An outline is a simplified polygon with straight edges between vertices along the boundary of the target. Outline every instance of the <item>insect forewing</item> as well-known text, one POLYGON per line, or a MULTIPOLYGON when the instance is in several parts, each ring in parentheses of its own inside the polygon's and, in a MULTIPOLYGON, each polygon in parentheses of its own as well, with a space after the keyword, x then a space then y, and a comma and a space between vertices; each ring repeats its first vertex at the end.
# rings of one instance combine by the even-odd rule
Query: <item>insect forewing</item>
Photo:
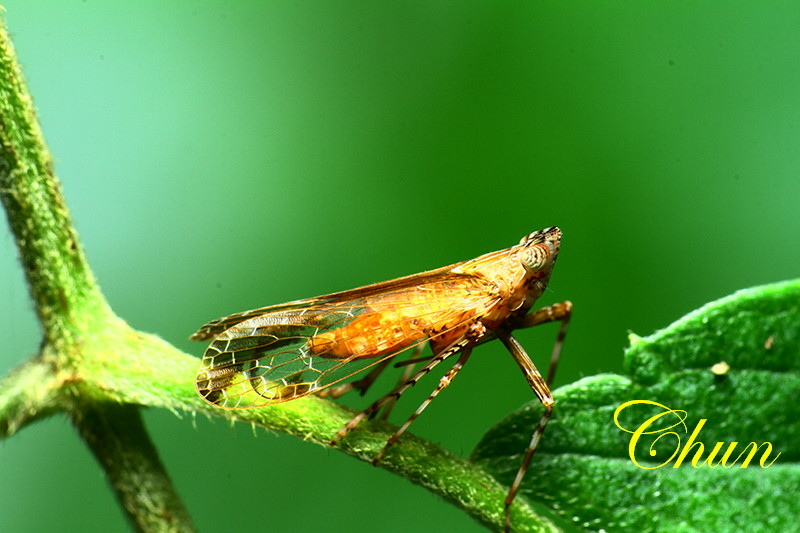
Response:
POLYGON ((214 405, 230 408, 258 407, 283 402, 321 390, 422 342, 429 340, 436 350, 437 340, 444 341, 466 329, 484 309, 497 302, 490 283, 478 277, 451 271, 452 266, 429 272, 331 295, 245 312, 215 320, 202 327, 192 338, 196 340, 214 338, 204 355, 195 383, 200 395, 214 405))

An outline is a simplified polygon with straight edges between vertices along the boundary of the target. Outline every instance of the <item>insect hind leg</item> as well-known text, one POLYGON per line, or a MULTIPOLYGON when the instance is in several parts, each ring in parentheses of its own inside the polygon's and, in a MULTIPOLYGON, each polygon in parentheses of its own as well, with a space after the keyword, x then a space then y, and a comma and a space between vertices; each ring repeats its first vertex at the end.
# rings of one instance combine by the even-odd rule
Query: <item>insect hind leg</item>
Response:
POLYGON ((377 465, 384 456, 390 447, 394 444, 413 422, 427 407, 439 393, 450 384, 469 358, 472 351, 472 347, 467 347, 462 350, 461 355, 457 361, 453 366, 440 380, 439 384, 429 396, 401 426, 396 431, 388 440, 382 449, 371 462, 373 465, 377 465))
MULTIPOLYGON (((418 346, 414 351, 410 359, 401 363, 397 363, 393 366, 397 367, 401 366, 403 367, 403 371, 398 380, 396 387, 398 387, 408 381, 413 374, 417 363, 421 360, 430 360, 435 356, 431 356, 424 358, 420 358, 419 355, 423 350, 425 345, 424 343, 418 346)), ((387 421, 397 402, 398 398, 394 397, 388 401, 382 410, 379 418, 387 421)))
MULTIPOLYGON (((384 406, 395 403, 402 394, 415 384, 441 362, 473 343, 473 339, 482 335, 485 330, 481 323, 473 327, 474 334, 466 337, 446 348, 440 353, 434 356, 410 378, 385 396, 379 399, 353 418, 343 427, 337 433, 328 444, 334 446, 360 424, 364 419, 374 417, 384 406)), ((387 448, 396 441, 399 436, 436 395, 437 390, 409 420, 388 442, 377 458, 373 461, 374 465, 384 455, 387 448)), ((438 388, 443 389, 445 385, 438 388)))

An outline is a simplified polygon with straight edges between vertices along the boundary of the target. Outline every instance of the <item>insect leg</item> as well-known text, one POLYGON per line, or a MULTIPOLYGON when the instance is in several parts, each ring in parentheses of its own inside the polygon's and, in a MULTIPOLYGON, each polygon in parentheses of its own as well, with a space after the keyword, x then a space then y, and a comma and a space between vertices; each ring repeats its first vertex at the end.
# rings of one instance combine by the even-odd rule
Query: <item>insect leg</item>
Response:
POLYGON ((510 508, 530 463, 538 446, 539 442, 552 413, 554 401, 549 388, 543 377, 517 340, 506 332, 498 332, 498 336, 519 366, 532 389, 544 407, 544 412, 532 436, 521 464, 511 485, 505 500, 505 510, 506 518, 505 531, 510 531, 510 508))
POLYGON ((531 327, 548 322, 560 321, 561 325, 554 345, 548 370, 547 385, 551 385, 554 379, 564 341, 572 311, 572 305, 570 301, 565 301, 548 306, 534 311, 524 316, 520 322, 514 329, 531 327))
POLYGON ((453 366, 441 379, 437 387, 416 410, 388 440, 382 449, 371 462, 374 466, 381 460, 389 448, 395 443, 411 424, 424 410, 443 389, 449 385, 466 362, 470 356, 472 351, 472 347, 467 347, 462 350, 461 356, 453 366))
POLYGON ((363 411, 351 419, 345 426, 341 428, 329 443, 329 445, 333 446, 361 423, 366 418, 371 418, 384 406, 396 400, 408 389, 417 383, 421 378, 432 370, 437 365, 458 351, 471 342, 470 338, 464 338, 444 350, 439 354, 432 358, 409 379, 397 387, 391 392, 385 396, 377 400, 363 411))
MULTIPOLYGON (((400 386, 409 380, 413 373, 417 362, 421 360, 429 360, 433 358, 433 355, 426 358, 420 358, 419 355, 423 350, 426 343, 422 343, 416 347, 410 359, 401 363, 395 363, 395 367, 403 366, 404 368, 400 378, 398 379, 396 387, 400 386)), ((384 407, 380 417, 381 420, 387 420, 397 402, 397 398, 393 397, 384 407)))

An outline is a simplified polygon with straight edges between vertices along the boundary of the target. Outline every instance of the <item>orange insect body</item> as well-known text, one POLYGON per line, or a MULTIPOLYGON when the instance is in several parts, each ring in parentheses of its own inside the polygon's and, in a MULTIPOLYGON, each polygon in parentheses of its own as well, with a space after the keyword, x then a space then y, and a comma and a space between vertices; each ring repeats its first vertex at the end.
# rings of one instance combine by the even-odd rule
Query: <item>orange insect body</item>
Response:
MULTIPOLYGON (((309 342, 311 353, 328 357, 347 358, 359 353, 358 358, 367 358, 378 357, 404 350, 427 338, 437 338, 437 331, 449 331, 448 336, 458 336, 460 331, 451 329, 453 326, 467 321, 466 312, 453 315, 449 299, 437 298, 431 289, 416 288, 399 295, 393 295, 371 299, 371 306, 360 316, 345 326, 312 337, 309 342)), ((438 287, 442 289, 452 291, 452 288, 438 287)))
POLYGON ((387 360, 412 347, 428 341, 434 354, 422 369, 343 428, 335 439, 343 437, 359 423, 398 396, 438 363, 459 352, 458 362, 440 381, 439 387, 398 431, 374 461, 378 460, 408 425, 451 380, 467 360, 473 347, 490 333, 500 339, 517 362, 533 390, 546 408, 506 501, 508 527, 508 510, 552 410, 553 400, 546 382, 510 331, 552 321, 563 322, 551 363, 551 377, 572 307, 568 301, 527 314, 546 288, 559 250, 561 231, 553 226, 526 236, 518 245, 446 267, 348 291, 230 315, 205 324, 192 336, 192 340, 213 340, 206 351, 195 383, 199 394, 211 404, 231 409, 267 406, 319 392, 373 365, 383 368, 387 360))
POLYGON ((557 254, 561 232, 556 228, 549 228, 523 238, 519 245, 435 270, 335 294, 240 313, 209 322, 191 337, 195 340, 214 339, 206 351, 197 380, 198 393, 209 402, 222 407, 241 408, 265 406, 319 391, 422 342, 428 341, 436 355, 451 346, 465 346, 478 340, 486 330, 493 331, 501 327, 513 316, 524 316, 546 287, 557 254))
MULTIPOLYGON (((337 358, 359 357, 378 357, 404 350, 426 338, 430 338, 434 345, 446 346, 465 335, 469 324, 480 318, 485 327, 493 329, 501 324, 529 298, 529 281, 535 277, 525 269, 517 253, 504 250, 485 255, 457 266, 450 271, 469 276, 469 280, 444 281, 437 287, 417 287, 402 294, 374 298, 373 307, 344 327, 316 335, 309 340, 309 351, 315 355, 337 358), (483 309, 472 308, 454 315, 450 306, 454 293, 463 292, 463 300, 468 301, 470 295, 479 291, 489 292, 495 301, 483 309), (436 297, 439 291, 447 297, 436 297)), ((540 295, 536 294, 531 303, 540 295)))
POLYGON ((420 319, 408 316, 401 307, 393 309, 380 311, 370 308, 361 316, 355 319, 346 326, 315 335, 309 339, 309 353, 324 357, 344 359, 357 354, 355 358, 367 358, 378 357, 404 350, 409 346, 425 338, 425 327, 420 319))

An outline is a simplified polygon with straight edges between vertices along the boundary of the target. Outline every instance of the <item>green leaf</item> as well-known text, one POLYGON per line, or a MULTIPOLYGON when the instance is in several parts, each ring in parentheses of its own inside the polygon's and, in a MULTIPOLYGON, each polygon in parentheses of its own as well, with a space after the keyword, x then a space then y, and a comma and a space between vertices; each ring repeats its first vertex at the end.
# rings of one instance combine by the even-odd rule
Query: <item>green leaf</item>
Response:
MULTIPOLYGON (((520 490, 524 495, 549 507, 553 512, 586 531, 796 531, 800 505, 800 387, 800 280, 743 290, 705 306, 647 338, 633 336, 625 357, 627 376, 597 375, 557 389, 554 415, 520 490), (659 434, 642 435, 635 447, 636 466, 628 452, 632 436, 614 423, 614 413, 621 404, 633 400, 649 400, 686 413, 685 427, 673 413, 656 420, 649 430, 677 425, 659 434), (701 419, 707 419, 694 441, 704 444, 701 454, 695 461, 700 445, 691 446, 678 468, 674 467, 701 419), (750 442, 760 446, 745 469, 745 459, 752 447, 739 457, 750 442), (724 444, 710 463, 705 462, 718 441, 724 444), (734 441, 738 443, 723 465, 721 458, 734 441), (768 452, 764 469, 759 461, 768 452)), ((485 435, 471 456, 503 482, 510 483, 543 409, 534 402, 507 417, 485 435)), ((650 405, 637 405, 620 412, 619 424, 632 431, 663 409, 650 405)))

